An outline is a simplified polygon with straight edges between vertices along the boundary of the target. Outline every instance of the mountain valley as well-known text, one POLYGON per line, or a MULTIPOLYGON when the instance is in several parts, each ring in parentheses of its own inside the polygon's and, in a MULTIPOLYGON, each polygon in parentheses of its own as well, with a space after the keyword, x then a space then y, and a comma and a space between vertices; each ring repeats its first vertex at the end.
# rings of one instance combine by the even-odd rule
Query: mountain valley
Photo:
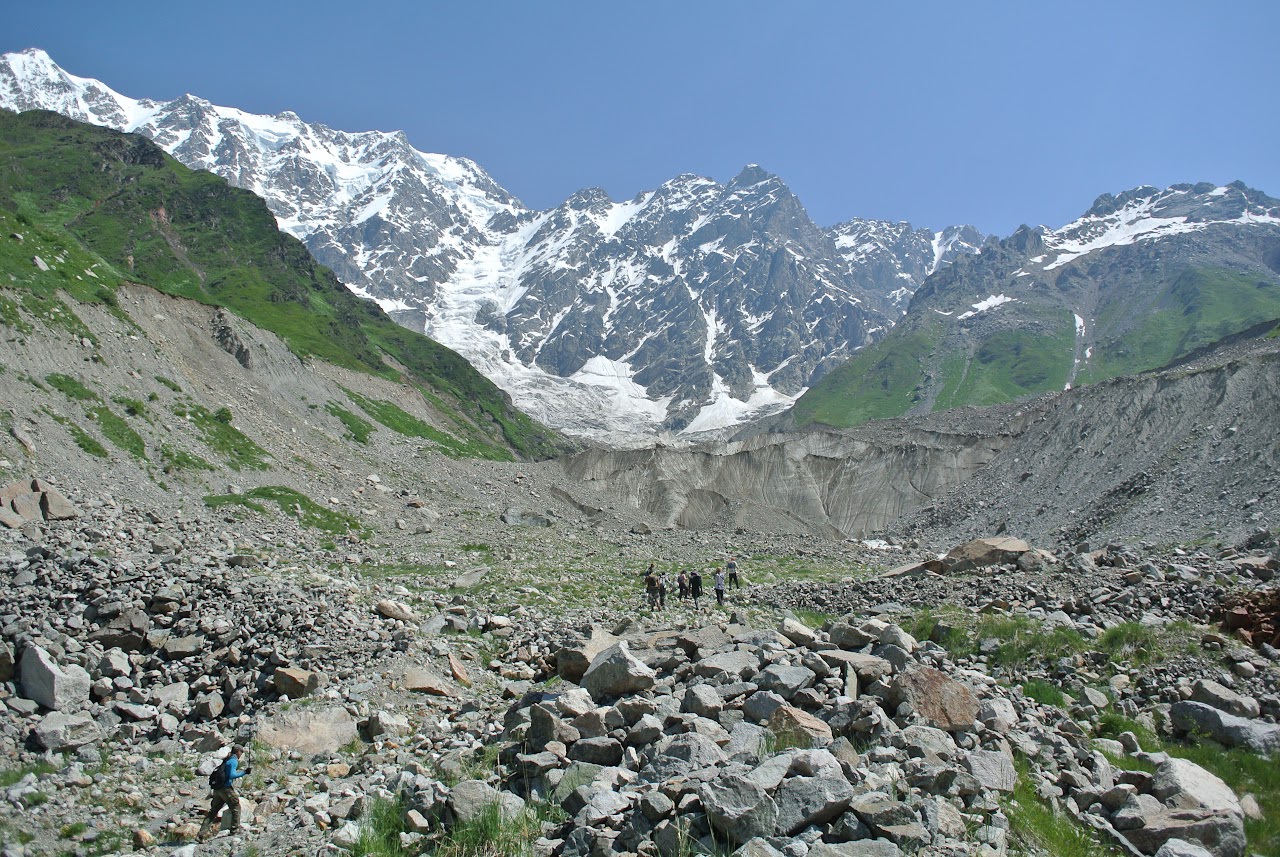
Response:
POLYGON ((1240 857, 1280 853, 1280 595, 1280 425, 1280 202, 1242 184, 1145 188, 1103 198, 1063 229, 1025 228, 1005 239, 868 220, 820 229, 779 177, 749 166, 727 185, 686 174, 623 204, 585 190, 551 211, 529 211, 468 160, 417 153, 401 135, 349 133, 216 107, 191 96, 166 103, 128 100, 32 51, 2 57, 0 129, 0 856, 240 857, 305 854, 575 857, 1107 854, 1240 857), (252 768, 236 795, 244 827, 201 837, 208 773, 237 744, 252 768), (697 570, 706 577, 701 600, 677 593, 677 576, 697 570), (733 557, 744 581, 716 594, 716 574, 733 557))

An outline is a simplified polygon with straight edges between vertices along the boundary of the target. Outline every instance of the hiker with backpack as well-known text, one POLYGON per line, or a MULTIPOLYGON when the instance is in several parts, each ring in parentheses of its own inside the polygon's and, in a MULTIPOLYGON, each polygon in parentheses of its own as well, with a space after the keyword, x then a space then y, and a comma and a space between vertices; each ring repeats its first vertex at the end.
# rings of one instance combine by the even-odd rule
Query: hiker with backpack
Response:
POLYGON ((726 565, 727 579, 727 584, 735 589, 740 588, 740 581, 738 573, 738 567, 734 557, 730 556, 726 565))
POLYGON ((209 785, 212 791, 210 808, 200 829, 199 838, 203 841, 212 836, 219 821, 219 816, 224 807, 229 811, 230 831, 235 832, 240 830, 240 804, 235 789, 235 781, 251 773, 251 767, 247 766, 243 771, 239 770, 239 762, 243 749, 237 745, 209 776, 209 785))
POLYGON ((659 609, 659 600, 660 596, 659 585, 659 576, 653 569, 652 564, 644 577, 644 582, 647 599, 650 609, 659 609))
POLYGON ((725 575, 721 568, 717 567, 714 572, 714 589, 716 600, 718 605, 723 606, 724 602, 725 586, 725 575))
POLYGON ((703 591, 703 586, 702 577, 699 571, 695 568, 691 573, 689 583, 691 596, 695 610, 699 608, 699 600, 703 591))

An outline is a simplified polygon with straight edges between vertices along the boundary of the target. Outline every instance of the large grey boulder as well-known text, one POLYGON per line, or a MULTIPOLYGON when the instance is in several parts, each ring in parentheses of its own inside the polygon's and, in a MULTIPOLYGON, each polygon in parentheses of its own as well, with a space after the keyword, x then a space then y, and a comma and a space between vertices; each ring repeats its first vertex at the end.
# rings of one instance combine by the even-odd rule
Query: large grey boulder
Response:
POLYGON ((784 780, 774 796, 778 809, 777 820, 778 831, 785 836, 793 836, 810 825, 821 825, 831 821, 845 811, 853 796, 853 788, 844 777, 819 777, 793 776, 784 780))
POLYGON ((599 701, 603 699, 639 692, 653 687, 656 679, 656 672, 631 654, 627 642, 623 640, 598 654, 582 678, 581 684, 591 695, 593 700, 599 701))
POLYGON ((1197 809, 1165 809, 1142 817, 1142 825, 1123 831, 1123 835, 1139 850, 1145 854, 1156 854, 1164 845, 1172 840, 1197 841, 1215 857, 1243 857, 1245 850, 1245 834, 1242 819, 1226 812, 1197 809))
POLYGON ((593 627, 590 638, 577 645, 562 647, 555 654, 557 673, 562 678, 577 684, 590 666, 595 657, 618 642, 619 638, 601 628, 593 627))
POLYGON ((801 690, 811 685, 816 677, 813 671, 804 667, 773 664, 761 671, 755 678, 755 682, 761 690, 775 692, 785 700, 790 700, 801 690))
POLYGON ((930 725, 948 731, 971 731, 978 716, 978 699, 971 689, 936 669, 921 667, 895 677, 889 688, 888 702, 895 708, 905 702, 930 725))
POLYGON ((698 733, 683 733, 662 740, 653 751, 653 755, 640 772, 640 778, 647 782, 660 782, 676 776, 685 775, 702 768, 720 765, 727 761, 727 757, 715 741, 698 733))
POLYGON ((965 766, 984 789, 1008 793, 1015 789, 1017 781, 1017 774, 1010 756, 998 750, 974 750, 967 754, 964 761, 965 766))
POLYGON ((465 780, 454 785, 450 792, 450 807, 458 820, 464 822, 475 819, 490 807, 496 805, 499 810, 500 817, 509 821, 517 817, 524 808, 524 801, 513 793, 501 791, 479 780, 465 780))
POLYGON ((897 845, 886 839, 865 839, 855 841, 832 844, 817 842, 808 852, 807 857, 900 857, 901 852, 897 845))
POLYGON ((89 635, 89 639, 107 648, 119 648, 128 652, 134 652, 144 650, 148 643, 147 635, 150 629, 151 619, 145 611, 139 608, 129 608, 113 618, 103 627, 89 635))
POLYGON ((268 745, 276 748, 295 750, 305 755, 333 753, 358 738, 356 722, 345 708, 337 706, 314 706, 305 708, 297 707, 280 713, 262 722, 258 732, 258 738, 268 745))
POLYGON ((1155 857, 1215 857, 1212 853, 1198 844, 1179 839, 1170 839, 1156 852, 1155 857))
POLYGON ((72 751, 101 740, 103 736, 101 728, 86 712, 68 713, 61 711, 53 711, 44 717, 32 731, 33 738, 39 746, 49 751, 57 753, 72 751))
POLYGON ((1237 797, 1225 782, 1202 767, 1188 760, 1177 758, 1169 758, 1157 765, 1151 790, 1154 795, 1168 806, 1179 808, 1200 808, 1215 811, 1219 810, 1243 817, 1243 810, 1237 797))
POLYGON ((761 785, 741 776, 732 773, 704 784, 699 793, 711 825, 734 844, 741 844, 753 838, 773 835, 775 831, 779 808, 761 785))
POLYGON ((740 678, 749 679, 758 671, 760 662, 757 656, 743 650, 732 650, 705 657, 695 663, 694 668, 695 675, 706 678, 728 677, 734 679, 740 678))
POLYGON ((1260 755, 1272 755, 1280 750, 1280 725, 1234 715, 1202 702, 1190 701, 1181 701, 1173 704, 1170 711, 1170 718, 1175 730, 1183 732, 1203 731, 1224 745, 1245 747, 1260 755))
POLYGON ((20 665, 20 678, 24 696, 46 708, 57 711, 76 711, 88 701, 92 680, 87 671, 77 665, 60 666, 46 650, 33 644, 24 650, 20 665))
POLYGON ((1260 706, 1255 698, 1243 696, 1215 681, 1208 679, 1199 679, 1193 684, 1191 700, 1205 704, 1237 716, 1248 718, 1257 718, 1260 712, 1260 706))

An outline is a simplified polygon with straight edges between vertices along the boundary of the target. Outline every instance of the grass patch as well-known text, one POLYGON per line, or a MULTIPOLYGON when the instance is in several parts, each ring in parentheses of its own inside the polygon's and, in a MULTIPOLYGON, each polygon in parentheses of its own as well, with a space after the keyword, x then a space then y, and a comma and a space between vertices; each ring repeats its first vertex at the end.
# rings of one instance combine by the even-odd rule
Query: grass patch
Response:
POLYGON ((157 382, 166 387, 175 393, 181 394, 183 391, 180 385, 165 376, 157 375, 154 377, 157 382))
POLYGON ((129 398, 124 396, 113 396, 112 401, 121 406, 127 416, 149 420, 144 403, 138 400, 129 398))
POLYGON ((430 441, 444 454, 453 458, 479 458, 495 460, 510 460, 510 454, 505 450, 479 440, 462 440, 437 428, 405 411, 393 403, 364 396, 343 387, 344 393, 373 419, 389 429, 401 435, 430 441))
POLYGON ((1087 831, 1068 816, 1056 812, 1035 793, 1028 762, 1020 756, 1015 762, 1018 774, 1017 784, 1014 791, 1004 802, 1013 840, 1021 852, 1051 854, 1055 857, 1112 857, 1119 854, 1117 850, 1103 846, 1094 840, 1087 831))
POLYGON ((546 807, 541 814, 530 807, 510 818, 504 818, 498 802, 487 805, 474 819, 456 825, 432 853, 438 857, 526 857, 533 854, 533 843, 540 836, 543 818, 560 808, 546 807))
POLYGON ((173 414, 191 422, 200 432, 205 443, 227 461, 228 466, 235 470, 265 470, 270 468, 269 454, 250 439, 230 424, 231 414, 227 408, 221 408, 212 414, 205 408, 197 404, 187 402, 174 405, 173 414))
POLYGON ((79 448, 87 454, 102 458, 109 458, 107 450, 101 443, 71 420, 47 410, 44 412, 56 422, 66 428, 79 448))
POLYGON ((29 774, 39 777, 58 771, 58 767, 52 763, 45 761, 40 761, 32 764, 0 770, 0 789, 6 789, 16 784, 29 774))
POLYGON ((1025 696, 1043 704, 1061 707, 1065 705, 1065 696, 1061 689, 1052 683, 1043 680, 1033 679, 1023 684, 1022 689, 1025 696))
POLYGON ((204 498, 205 505, 213 509, 238 506, 260 513, 267 511, 265 506, 253 500, 263 500, 276 504, 283 513, 299 520, 302 525, 335 534, 342 534, 359 529, 357 521, 351 517, 323 507, 297 491, 281 486, 261 486, 240 494, 209 495, 204 498))
POLYGON ((88 409, 88 415, 97 422, 104 437, 114 445, 141 460, 146 460, 145 444, 141 436, 128 425, 124 420, 105 405, 99 405, 88 409))
POLYGON ((833 614, 819 611, 807 608, 800 607, 792 610, 797 620, 810 629, 818 629, 837 617, 833 614))
POLYGON ((100 401, 100 397, 79 380, 71 376, 59 373, 51 373, 45 377, 45 381, 49 386, 76 401, 100 401))
POLYGON ((406 807, 402 799, 392 800, 384 798, 376 798, 361 821, 360 834, 351 851, 353 857, 398 857, 404 853, 399 840, 400 833, 404 832, 404 815, 406 807))
POLYGON ((1159 635, 1156 630, 1135 622, 1126 622, 1106 630, 1097 641, 1098 647, 1118 662, 1125 661, 1140 665, 1151 663, 1160 657, 1159 635))
POLYGON ((163 472, 172 473, 187 470, 203 470, 210 471, 215 470, 215 466, 199 456, 185 451, 168 444, 162 444, 160 450, 160 459, 163 472))
POLYGON ((367 444, 369 436, 373 433, 374 429, 373 425, 335 403, 331 402, 325 407, 327 411, 341 422, 347 430, 346 437, 362 444, 367 444))

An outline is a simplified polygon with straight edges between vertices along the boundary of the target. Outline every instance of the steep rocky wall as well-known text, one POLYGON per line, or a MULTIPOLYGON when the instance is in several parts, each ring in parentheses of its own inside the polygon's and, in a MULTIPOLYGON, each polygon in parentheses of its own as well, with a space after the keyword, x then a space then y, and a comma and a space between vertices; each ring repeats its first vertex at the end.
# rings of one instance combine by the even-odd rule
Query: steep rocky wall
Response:
POLYGON ((902 515, 919 508, 983 468, 1013 439, 1008 435, 907 429, 894 438, 874 429, 848 432, 811 431, 802 434, 761 436, 713 450, 650 449, 619 451, 590 450, 562 461, 567 475, 580 482, 601 483, 662 525, 692 528, 723 527, 810 532, 830 536, 864 535, 879 530, 902 515))
POLYGON ((1206 539, 1236 541, 1263 527, 1276 525, 1280 510, 1280 342, 1264 340, 1247 347, 1213 354, 1196 363, 1159 373, 1116 380, 1060 395, 981 474, 902 523, 900 532, 924 535, 937 544, 964 537, 1006 532, 1040 541, 1138 538, 1171 543, 1206 539))

